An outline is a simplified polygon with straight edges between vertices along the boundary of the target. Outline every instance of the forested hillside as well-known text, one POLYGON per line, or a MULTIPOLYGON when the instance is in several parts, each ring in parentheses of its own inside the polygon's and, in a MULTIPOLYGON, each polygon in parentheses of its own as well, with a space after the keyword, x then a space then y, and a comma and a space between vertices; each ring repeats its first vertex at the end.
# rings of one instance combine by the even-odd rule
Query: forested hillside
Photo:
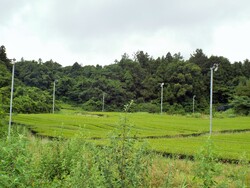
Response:
MULTIPOLYGON (((236 112, 248 115, 250 107, 250 61, 246 60, 243 62, 230 62, 227 58, 215 56, 207 57, 201 49, 197 49, 188 60, 184 60, 180 53, 173 54, 169 53, 155 59, 145 52, 141 51, 136 52, 134 56, 130 57, 126 54, 122 55, 121 59, 112 64, 104 66, 97 65, 93 66, 88 65, 84 66, 76 62, 71 66, 63 67, 58 63, 51 60, 44 62, 41 59, 29 61, 22 59, 15 64, 15 83, 13 107, 13 112, 31 113, 50 112, 52 109, 52 102, 53 84, 56 80, 56 99, 82 106, 83 110, 98 111, 102 110, 103 95, 105 99, 105 111, 119 111, 123 109, 123 105, 129 101, 134 100, 133 111, 139 111, 160 112, 160 100, 161 90, 160 83, 165 83, 163 91, 163 111, 170 113, 187 113, 192 112, 192 107, 193 97, 195 94, 195 110, 201 112, 208 112, 209 104, 210 72, 210 68, 215 64, 219 65, 218 71, 214 73, 214 106, 224 110, 224 106, 233 105, 236 112)), ((12 66, 7 56, 5 47, 1 45, 0 52, 0 98, 2 109, 7 112, 9 108, 11 77, 12 66)))

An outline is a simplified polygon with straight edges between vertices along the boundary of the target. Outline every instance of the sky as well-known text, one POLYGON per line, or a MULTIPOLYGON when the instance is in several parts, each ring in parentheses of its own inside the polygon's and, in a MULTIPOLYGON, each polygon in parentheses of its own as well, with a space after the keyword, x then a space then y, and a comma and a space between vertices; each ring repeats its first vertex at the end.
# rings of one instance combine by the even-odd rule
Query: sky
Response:
POLYGON ((180 52, 184 59, 188 59, 197 49, 202 49, 205 54, 209 57, 212 55, 227 57, 231 63, 238 61, 243 61, 250 58, 250 0, 215 0, 0 0, 0 45, 5 45, 8 58, 15 58, 19 61, 22 57, 26 60, 37 60, 40 58, 44 61, 52 60, 64 66, 72 65, 76 62, 83 65, 106 65, 113 64, 116 60, 120 60, 122 55, 126 53, 132 58, 137 51, 144 51, 154 58, 160 57, 165 55, 169 52, 172 54, 180 52))

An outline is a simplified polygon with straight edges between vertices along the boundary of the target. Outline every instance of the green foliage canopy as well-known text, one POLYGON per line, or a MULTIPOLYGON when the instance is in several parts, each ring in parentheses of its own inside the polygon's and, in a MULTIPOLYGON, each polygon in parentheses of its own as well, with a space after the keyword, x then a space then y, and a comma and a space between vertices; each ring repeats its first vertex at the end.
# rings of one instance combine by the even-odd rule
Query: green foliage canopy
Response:
MULTIPOLYGON (((36 87, 43 91, 41 95, 41 102, 48 104, 49 100, 43 98, 51 98, 53 91, 53 83, 56 79, 56 98, 68 102, 76 104, 80 106, 85 106, 86 110, 89 109, 100 111, 101 107, 103 93, 105 93, 105 102, 106 110, 111 111, 121 111, 124 105, 127 101, 134 100, 136 104, 134 111, 142 111, 141 106, 149 106, 144 111, 157 111, 154 105, 159 106, 160 102, 160 83, 165 83, 164 87, 163 106, 164 111, 173 113, 177 108, 182 113, 192 112, 192 104, 193 96, 196 95, 195 102, 195 110, 201 112, 206 112, 209 102, 210 80, 210 67, 215 64, 219 64, 219 69, 214 74, 214 95, 213 99, 215 106, 226 105, 232 100, 234 96, 250 96, 249 83, 246 87, 242 84, 242 80, 250 79, 250 64, 249 60, 231 63, 226 57, 216 56, 207 57, 201 49, 197 49, 188 60, 184 60, 180 53, 172 55, 169 51, 165 56, 154 58, 147 53, 140 51, 136 52, 132 58, 125 53, 120 60, 116 60, 114 64, 104 66, 96 65, 83 66, 76 61, 72 66, 63 67, 52 60, 44 62, 41 59, 29 61, 23 59, 16 63, 15 80, 15 87, 20 86, 36 87)), ((11 70, 5 47, 1 46, 0 71, 0 89, 3 99, 3 103, 7 105, 9 98, 9 94, 11 74, 11 70)), ((43 110, 31 107, 39 103, 31 97, 31 92, 28 95, 20 97, 20 93, 15 95, 15 101, 20 106, 14 110, 25 112, 47 112, 48 108, 43 106, 43 110), (17 110, 21 106, 22 100, 30 103, 21 110, 17 110)), ((29 88, 30 92, 35 89, 29 88)))

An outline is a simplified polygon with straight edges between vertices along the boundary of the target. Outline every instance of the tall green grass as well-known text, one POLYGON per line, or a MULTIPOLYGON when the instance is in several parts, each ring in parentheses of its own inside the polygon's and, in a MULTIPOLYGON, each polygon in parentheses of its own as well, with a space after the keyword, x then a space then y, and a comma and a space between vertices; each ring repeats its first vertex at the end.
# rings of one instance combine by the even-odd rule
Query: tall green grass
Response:
POLYGON ((244 156, 239 164, 226 164, 218 163, 214 149, 209 141, 205 145, 200 148, 194 161, 163 158, 158 155, 148 155, 146 148, 137 145, 137 141, 128 137, 129 129, 123 127, 124 123, 110 138, 110 146, 98 147, 95 145, 87 142, 79 136, 78 138, 66 139, 58 139, 50 140, 35 138, 20 130, 16 133, 12 132, 12 139, 0 138, 0 187, 40 187, 38 188, 51 187, 141 187, 246 187, 250 186, 250 165, 247 161, 244 156))
MULTIPOLYGON (((232 186, 237 187, 247 187, 249 184, 249 163, 246 155, 237 166, 220 164, 216 154, 217 150, 211 147, 210 141, 206 146, 196 148, 201 150, 195 156, 195 161, 191 162, 187 160, 179 161, 178 157, 170 160, 161 158, 157 155, 148 152, 152 140, 164 140, 163 147, 172 142, 174 148, 178 146, 177 142, 185 143, 197 139, 201 144, 201 139, 207 140, 205 137, 176 138, 148 139, 148 147, 144 144, 142 137, 153 131, 158 137, 160 132, 172 130, 176 132, 167 135, 177 135, 184 132, 192 132, 197 129, 198 125, 190 123, 188 128, 183 121, 185 117, 176 116, 177 118, 157 116, 146 125, 141 124, 149 119, 142 114, 130 114, 127 112, 130 105, 127 105, 125 109, 126 113, 122 115, 105 113, 105 114, 81 114, 79 119, 74 115, 73 123, 69 119, 64 117, 68 128, 70 122, 74 131, 80 131, 75 136, 69 139, 65 139, 63 124, 58 126, 57 123, 63 119, 63 116, 57 115, 51 116, 52 120, 46 120, 47 115, 16 116, 23 117, 22 121, 30 123, 30 127, 35 125, 44 129, 59 127, 59 133, 54 130, 56 138, 49 140, 42 138, 35 138, 24 132, 20 131, 21 127, 12 130, 11 137, 7 140, 5 136, 0 139, 0 187, 211 187, 213 186, 224 187, 232 186), (92 131, 100 129, 99 135, 105 135, 105 144, 97 147, 96 143, 89 142, 90 135, 84 134, 87 129, 92 131), (117 123, 111 124, 109 117, 110 115, 121 120, 117 123), (142 131, 139 139, 135 133, 138 131, 142 131), (84 127, 80 123, 83 119, 86 123, 84 127), (92 125, 86 124, 88 117, 92 125), (179 124, 174 124, 180 119, 179 124), (28 120, 24 118, 34 118, 28 120), (98 118, 102 118, 101 123, 98 118), (38 120, 33 117, 41 118, 38 120), (161 124, 166 121, 167 124, 161 124), (106 125, 109 129, 104 128, 106 125), (96 128, 91 129, 91 126, 96 128), (216 176, 220 174, 219 178, 216 176)), ((104 140, 95 140, 98 142, 104 142, 104 140)), ((188 144, 182 146, 188 149, 188 144)), ((238 135, 234 135, 236 140, 238 135)))
POLYGON ((146 155, 147 151, 146 147, 137 147, 136 141, 130 137, 130 128, 126 116, 119 124, 117 128, 110 137, 110 145, 100 148, 91 143, 86 142, 83 135, 70 139, 66 139, 58 138, 44 142, 36 138, 33 142, 27 138, 25 133, 16 132, 12 131, 10 139, 0 139, 0 187, 123 187, 150 187, 149 170, 151 163, 150 155, 146 155))

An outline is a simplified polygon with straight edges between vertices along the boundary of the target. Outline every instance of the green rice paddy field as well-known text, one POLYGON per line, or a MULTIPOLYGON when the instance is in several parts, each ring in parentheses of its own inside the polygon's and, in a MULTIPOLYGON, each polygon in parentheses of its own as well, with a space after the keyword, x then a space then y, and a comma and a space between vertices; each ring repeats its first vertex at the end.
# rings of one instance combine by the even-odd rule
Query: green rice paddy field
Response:
MULTIPOLYGON (((56 137, 60 136, 62 137, 69 138, 80 135, 89 140, 101 144, 108 144, 108 138, 114 129, 118 128, 125 118, 130 127, 132 137, 138 137, 142 142, 144 141, 148 143, 150 150, 167 153, 186 155, 194 155, 205 143, 209 135, 209 120, 208 116, 202 116, 198 118, 183 116, 177 116, 143 113, 129 113, 127 114, 115 112, 93 113, 69 111, 63 111, 62 113, 54 114, 19 114, 13 117, 13 121, 17 124, 21 124, 26 126, 31 130, 39 135, 45 136, 56 137)), ((217 152, 219 157, 225 159, 238 159, 244 155, 250 161, 250 117, 237 117, 231 118, 225 117, 223 118, 213 118, 213 132, 211 137, 214 143, 216 152, 217 152)))

